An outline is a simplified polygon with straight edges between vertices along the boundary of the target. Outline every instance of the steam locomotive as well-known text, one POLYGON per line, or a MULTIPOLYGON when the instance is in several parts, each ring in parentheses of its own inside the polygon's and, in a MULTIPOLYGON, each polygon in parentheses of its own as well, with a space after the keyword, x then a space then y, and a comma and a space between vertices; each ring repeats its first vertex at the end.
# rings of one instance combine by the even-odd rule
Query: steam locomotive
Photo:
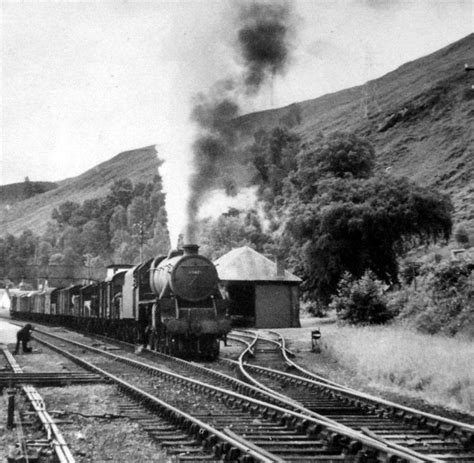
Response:
POLYGON ((185 358, 217 359, 219 352, 219 342, 225 339, 232 326, 228 312, 228 301, 223 298, 218 287, 218 276, 214 263, 198 253, 198 245, 184 245, 182 250, 173 250, 166 256, 159 256, 137 266, 110 266, 107 278, 102 282, 85 285, 78 285, 65 288, 47 288, 40 291, 11 291, 11 317, 33 321, 54 323, 135 343, 140 343, 154 350, 185 358))

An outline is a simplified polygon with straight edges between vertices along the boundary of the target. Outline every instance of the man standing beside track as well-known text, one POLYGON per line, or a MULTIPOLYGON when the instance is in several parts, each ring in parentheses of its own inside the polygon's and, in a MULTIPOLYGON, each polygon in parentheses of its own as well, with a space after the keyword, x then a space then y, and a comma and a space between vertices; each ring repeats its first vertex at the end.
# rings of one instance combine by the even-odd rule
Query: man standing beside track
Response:
POLYGON ((27 324, 17 332, 17 340, 16 347, 14 352, 15 356, 19 352, 20 342, 22 343, 23 352, 28 353, 32 352, 32 348, 28 346, 28 342, 30 341, 31 337, 31 333, 34 329, 34 328, 31 324, 27 324))

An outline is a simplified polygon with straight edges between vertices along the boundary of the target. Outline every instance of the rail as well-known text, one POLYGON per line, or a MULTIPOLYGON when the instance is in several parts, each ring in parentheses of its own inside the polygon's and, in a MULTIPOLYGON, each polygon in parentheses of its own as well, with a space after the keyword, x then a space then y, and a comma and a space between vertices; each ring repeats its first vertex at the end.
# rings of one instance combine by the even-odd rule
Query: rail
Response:
MULTIPOLYGON (((173 373, 138 361, 123 357, 68 339, 49 333, 43 334, 101 354, 129 364, 165 377, 169 377, 184 383, 192 384, 197 387, 209 390, 221 395, 231 396, 236 400, 243 400, 257 407, 263 407, 279 414, 283 419, 296 421, 304 423, 306 427, 314 426, 319 429, 323 428, 335 436, 344 436, 352 441, 356 441, 366 448, 372 449, 387 455, 393 455, 407 461, 418 462, 433 462, 440 461, 423 455, 419 455, 406 449, 398 449, 394 445, 383 442, 379 439, 375 439, 345 426, 331 423, 326 420, 319 419, 306 412, 299 412, 250 397, 173 373)), ((151 403, 162 409, 167 409, 169 413, 176 416, 175 421, 179 422, 181 418, 195 425, 194 428, 202 428, 206 434, 212 433, 218 438, 229 442, 230 437, 224 433, 210 426, 206 423, 178 409, 143 391, 98 367, 65 351, 47 342, 47 341, 36 339, 52 349, 57 351, 86 368, 104 375, 120 386, 134 395, 138 395, 146 402, 151 403)), ((259 458, 259 461, 271 461, 266 454, 254 455, 255 450, 249 449, 241 442, 232 441, 231 445, 251 454, 255 458, 259 458)), ((274 461, 279 461, 278 456, 273 456, 274 461)), ((276 396, 280 400, 281 395, 276 396)))
MULTIPOLYGON (((44 429, 47 435, 47 438, 55 452, 60 463, 74 463, 75 460, 69 448, 60 431, 47 411, 43 399, 36 389, 30 385, 25 385, 21 388, 39 418, 44 429)), ((22 370, 11 353, 7 349, 3 349, 3 353, 14 372, 18 374, 22 373, 22 370)))

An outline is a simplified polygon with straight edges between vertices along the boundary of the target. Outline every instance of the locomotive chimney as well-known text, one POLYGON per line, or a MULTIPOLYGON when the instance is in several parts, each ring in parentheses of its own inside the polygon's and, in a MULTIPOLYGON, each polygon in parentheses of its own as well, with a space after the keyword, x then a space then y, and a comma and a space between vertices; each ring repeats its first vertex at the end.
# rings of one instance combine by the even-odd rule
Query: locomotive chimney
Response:
POLYGON ((199 246, 195 244, 185 244, 187 245, 183 245, 184 255, 194 255, 198 254, 198 252, 199 246))

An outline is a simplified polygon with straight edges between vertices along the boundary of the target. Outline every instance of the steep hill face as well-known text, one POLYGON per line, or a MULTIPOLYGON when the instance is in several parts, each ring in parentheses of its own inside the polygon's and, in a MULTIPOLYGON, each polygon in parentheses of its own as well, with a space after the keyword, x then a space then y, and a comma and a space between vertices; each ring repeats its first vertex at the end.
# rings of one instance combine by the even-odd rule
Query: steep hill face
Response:
POLYGON ((368 138, 375 147, 377 154, 377 169, 387 169, 393 175, 407 176, 423 185, 432 186, 449 193, 455 205, 456 221, 469 221, 474 226, 474 93, 471 87, 474 83, 474 73, 465 72, 464 63, 474 63, 474 33, 465 38, 430 55, 406 64, 384 76, 360 86, 274 110, 250 114, 239 119, 236 124, 247 143, 259 129, 269 130, 278 125, 290 127, 298 133, 310 148, 319 133, 326 134, 336 130, 351 131, 368 138))
MULTIPOLYGON (((296 131, 310 150, 319 133, 326 134, 336 130, 351 131, 368 138, 375 147, 377 154, 377 168, 398 175, 406 176, 424 185, 431 186, 450 193, 455 205, 455 221, 467 221, 474 229, 474 89, 474 73, 464 72, 464 63, 474 64, 474 33, 463 39, 430 55, 406 64, 386 75, 362 85, 278 109, 249 114, 234 121, 235 127, 241 134, 244 145, 253 141, 253 135, 261 129, 270 130, 279 125, 287 126, 296 131)), ((67 200, 81 202, 87 199, 104 196, 115 179, 127 177, 134 182, 152 180, 159 163, 153 146, 122 153, 77 177, 61 181, 55 189, 16 203, 8 210, 4 207, 5 202, 0 201, 2 230, 1 235, 7 232, 19 234, 27 227, 39 233, 43 231, 54 207, 67 200)))
POLYGON ((56 188, 25 200, 14 203, 8 210, 3 206, 2 229, 2 235, 6 233, 18 234, 28 228, 37 233, 43 233, 51 216, 52 210, 67 200, 81 203, 85 200, 105 196, 109 191, 110 187, 115 180, 122 178, 128 178, 134 183, 151 181, 157 171, 159 163, 154 145, 143 148, 124 152, 76 177, 60 181, 56 188))

